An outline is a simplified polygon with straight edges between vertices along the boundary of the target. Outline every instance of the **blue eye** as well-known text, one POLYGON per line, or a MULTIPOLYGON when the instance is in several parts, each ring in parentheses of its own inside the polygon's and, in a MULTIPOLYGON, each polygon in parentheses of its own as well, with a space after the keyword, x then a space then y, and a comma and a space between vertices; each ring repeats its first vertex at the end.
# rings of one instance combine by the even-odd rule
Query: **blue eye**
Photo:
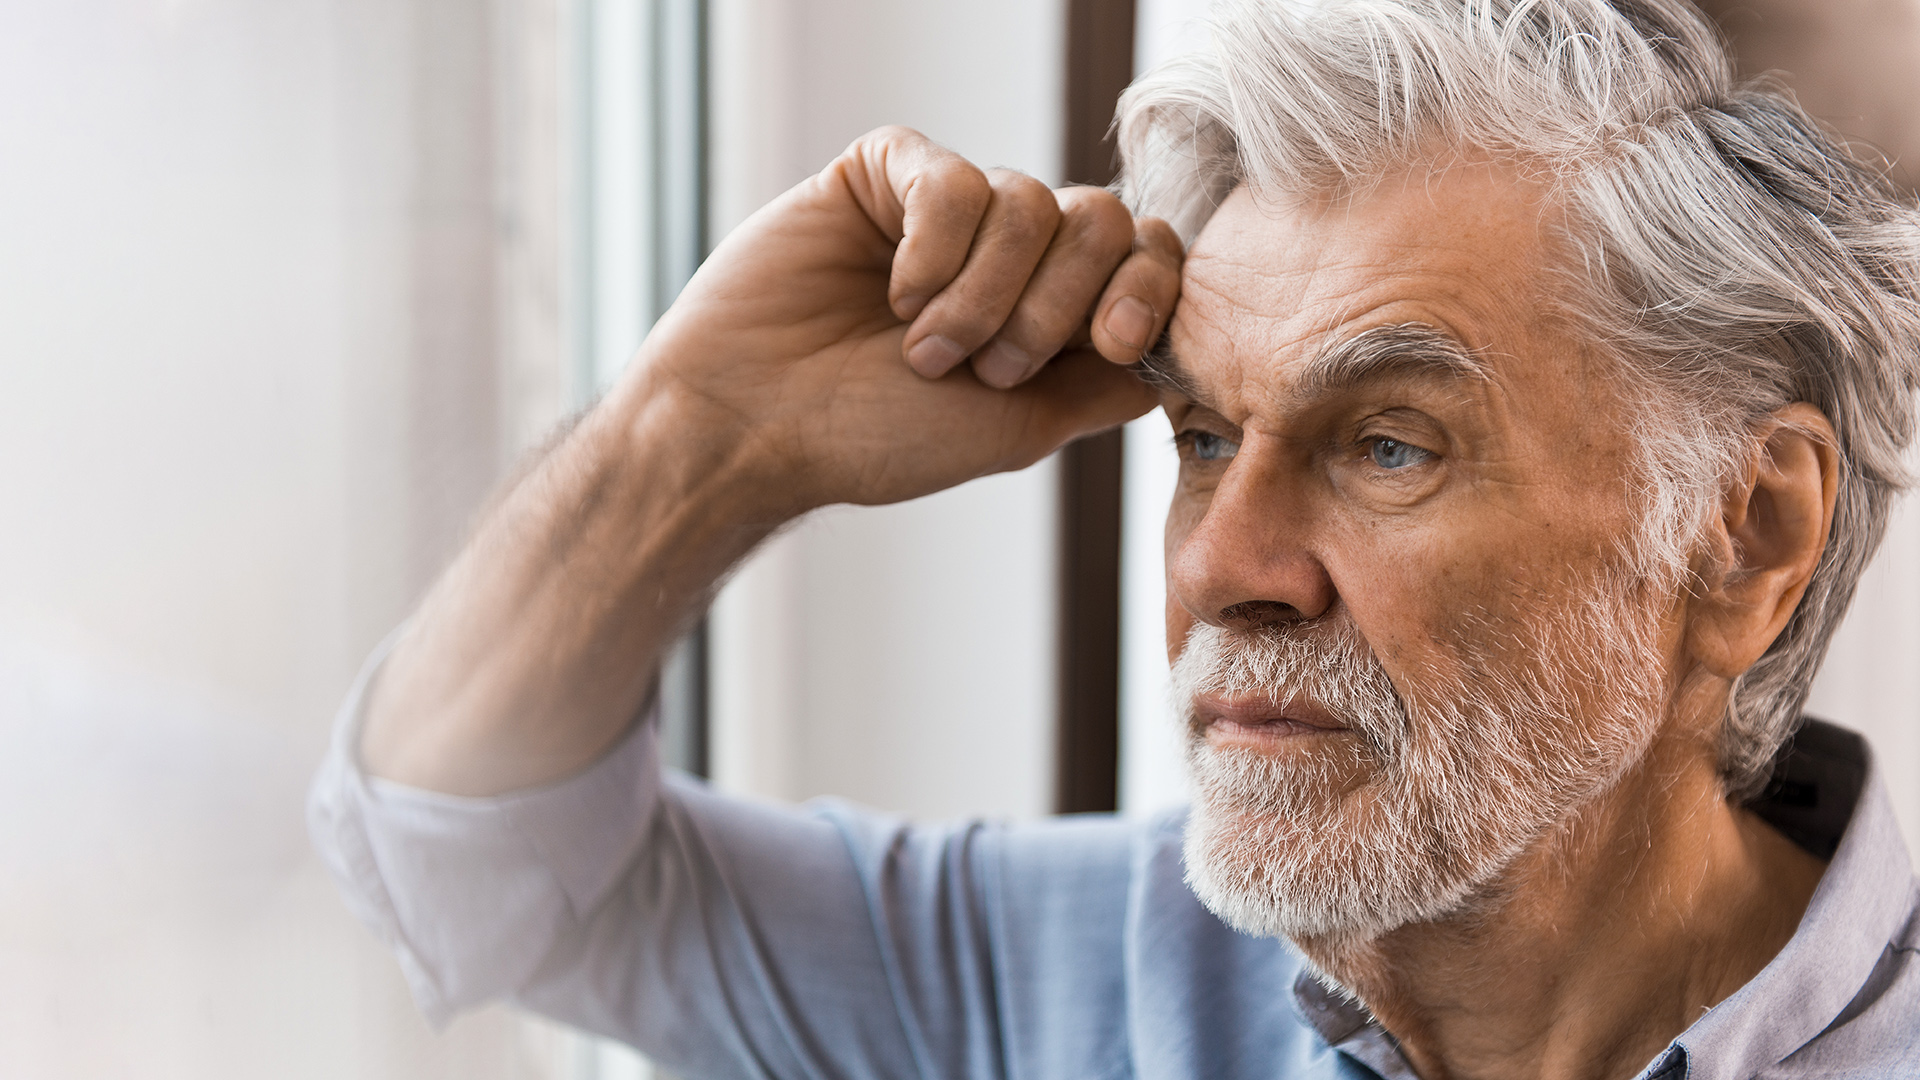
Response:
POLYGON ((1430 452, 1396 440, 1380 438, 1371 441, 1370 456, 1374 463, 1384 469, 1398 470, 1422 463, 1433 456, 1430 452))
POLYGON ((1230 459, 1237 453, 1238 443, 1217 435, 1202 431, 1188 432, 1195 459, 1205 461, 1212 461, 1230 459))

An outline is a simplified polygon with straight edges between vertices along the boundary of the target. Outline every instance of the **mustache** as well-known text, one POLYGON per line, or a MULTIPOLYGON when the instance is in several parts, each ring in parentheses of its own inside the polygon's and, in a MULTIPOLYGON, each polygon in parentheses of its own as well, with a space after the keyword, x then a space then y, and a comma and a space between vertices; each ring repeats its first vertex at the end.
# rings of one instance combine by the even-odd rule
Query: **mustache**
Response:
POLYGON ((1194 702, 1201 695, 1263 696, 1277 709, 1304 698, 1340 719, 1384 761, 1397 760, 1406 744, 1410 724, 1408 706, 1368 643, 1348 619, 1335 617, 1239 631, 1206 623, 1195 623, 1172 670, 1174 704, 1187 725, 1190 739, 1204 737, 1204 727, 1194 702))

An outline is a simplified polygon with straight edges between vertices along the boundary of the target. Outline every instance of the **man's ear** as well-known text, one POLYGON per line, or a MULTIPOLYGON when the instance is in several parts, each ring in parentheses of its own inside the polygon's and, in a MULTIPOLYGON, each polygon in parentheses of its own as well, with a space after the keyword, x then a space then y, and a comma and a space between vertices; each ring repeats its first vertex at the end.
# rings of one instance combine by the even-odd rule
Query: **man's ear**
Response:
POLYGON ((1718 676, 1733 680, 1753 665, 1778 636, 1797 606, 1825 548, 1840 482, 1837 441, 1827 417, 1804 401, 1776 410, 1766 422, 1745 474, 1726 491, 1711 544, 1724 554, 1719 567, 1704 575, 1691 605, 1686 644, 1697 663, 1718 676))

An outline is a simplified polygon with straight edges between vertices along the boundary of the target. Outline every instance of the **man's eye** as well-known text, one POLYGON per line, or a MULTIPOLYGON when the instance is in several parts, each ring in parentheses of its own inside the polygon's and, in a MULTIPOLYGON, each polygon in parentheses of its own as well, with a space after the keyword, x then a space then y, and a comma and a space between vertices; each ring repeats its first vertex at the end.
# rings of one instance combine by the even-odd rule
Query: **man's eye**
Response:
POLYGON ((1237 453, 1239 443, 1208 432, 1195 430, 1185 433, 1195 459, 1203 461, 1214 461, 1230 459, 1237 453))
POLYGON ((1397 440, 1381 438, 1370 441, 1370 456, 1375 464, 1386 470, 1399 470, 1423 463, 1434 456, 1431 452, 1397 440))

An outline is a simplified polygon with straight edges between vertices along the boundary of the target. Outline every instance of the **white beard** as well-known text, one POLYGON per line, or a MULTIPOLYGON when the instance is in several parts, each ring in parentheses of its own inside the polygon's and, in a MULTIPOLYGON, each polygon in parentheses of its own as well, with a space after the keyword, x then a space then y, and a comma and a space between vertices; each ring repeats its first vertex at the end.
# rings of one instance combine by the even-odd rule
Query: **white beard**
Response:
POLYGON ((1461 620, 1472 636, 1454 642, 1448 670, 1403 673, 1404 696, 1345 616, 1246 632, 1196 624, 1174 669, 1174 694, 1188 721, 1188 763, 1195 794, 1184 850, 1188 884, 1211 911, 1242 932, 1352 949, 1404 925, 1459 915, 1498 898, 1500 879, 1517 858, 1588 800, 1612 786, 1643 757, 1662 716, 1662 661, 1652 641, 1652 610, 1630 602, 1631 586, 1609 582, 1584 589, 1585 603, 1503 620, 1483 614, 1461 620), (1324 707, 1357 736, 1323 741, 1311 756, 1274 757, 1247 749, 1214 747, 1194 719, 1196 694, 1262 692, 1277 706, 1300 694, 1324 707))

